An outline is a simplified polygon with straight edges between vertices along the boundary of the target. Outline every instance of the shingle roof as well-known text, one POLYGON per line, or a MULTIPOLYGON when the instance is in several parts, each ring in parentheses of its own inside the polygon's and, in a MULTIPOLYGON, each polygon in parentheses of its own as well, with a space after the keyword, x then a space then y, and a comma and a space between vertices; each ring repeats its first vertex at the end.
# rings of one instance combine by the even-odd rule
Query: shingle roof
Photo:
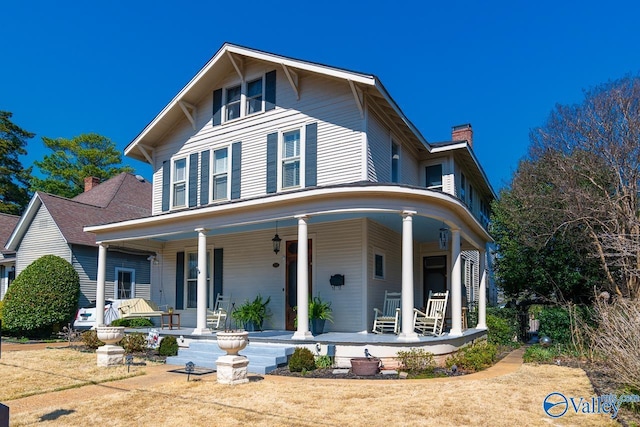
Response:
POLYGON ((152 200, 152 184, 143 179, 141 180, 129 173, 122 173, 102 183, 90 190, 71 199, 44 193, 37 193, 43 204, 47 209, 64 237, 68 243, 96 246, 95 234, 82 231, 84 226, 114 222, 148 216, 151 214, 152 200))
POLYGON ((7 253, 14 253, 6 248, 6 243, 16 226, 20 218, 19 216, 12 215, 0 213, 0 253, 4 254, 7 253))

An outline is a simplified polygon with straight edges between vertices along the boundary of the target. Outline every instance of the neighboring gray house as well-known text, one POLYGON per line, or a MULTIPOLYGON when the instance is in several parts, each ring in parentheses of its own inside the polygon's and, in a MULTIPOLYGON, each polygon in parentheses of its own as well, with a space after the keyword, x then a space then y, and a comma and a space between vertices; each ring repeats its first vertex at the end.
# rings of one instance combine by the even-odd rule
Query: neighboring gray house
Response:
MULTIPOLYGON (((206 325, 206 310, 214 305, 216 293, 223 292, 239 303, 258 294, 271 298, 270 308, 273 314, 266 328, 294 330, 293 339, 312 339, 306 318, 308 297, 318 295, 332 304, 334 322, 326 327, 337 332, 370 332, 375 307, 382 307, 385 291, 402 292, 402 326, 398 341, 418 341, 413 325, 413 307, 423 307, 430 291, 450 290, 449 337, 464 335, 463 300, 475 298, 479 308, 478 332, 485 330, 485 312, 488 283, 487 249, 493 241, 488 231, 489 206, 496 196, 473 150, 473 131, 469 124, 453 127, 451 141, 433 144, 412 124, 376 76, 291 58, 226 43, 125 149, 125 155, 149 163, 153 170, 153 213, 145 218, 85 227, 95 234, 99 245, 98 270, 109 272, 113 263, 109 247, 120 244, 157 253, 158 267, 152 269, 151 297, 159 303, 171 304, 181 315, 183 327, 193 327, 195 335, 211 334, 206 325)), ((98 289, 109 295, 109 281, 98 279, 98 289)), ((416 81, 416 88, 423 88, 425 83, 416 81)))
MULTIPOLYGON (((7 248, 15 252, 15 272, 16 276, 35 260, 45 255, 56 255, 70 262, 80 276, 81 290, 79 305, 84 306, 96 300, 96 271, 98 251, 94 234, 83 231, 84 225, 126 220, 149 215, 151 211, 151 184, 141 177, 126 173, 122 173, 102 183, 96 178, 85 178, 85 192, 71 199, 40 192, 36 192, 7 242, 7 248)), ((125 249, 115 241, 109 248, 110 255, 106 275, 108 299, 117 298, 150 297, 150 274, 151 262, 149 258, 153 253, 146 250, 139 250, 130 245, 125 249)))
POLYGON ((19 216, 0 213, 0 296, 0 300, 3 299, 9 286, 15 277, 15 251, 10 250, 5 247, 5 243, 12 233, 20 218, 19 216))

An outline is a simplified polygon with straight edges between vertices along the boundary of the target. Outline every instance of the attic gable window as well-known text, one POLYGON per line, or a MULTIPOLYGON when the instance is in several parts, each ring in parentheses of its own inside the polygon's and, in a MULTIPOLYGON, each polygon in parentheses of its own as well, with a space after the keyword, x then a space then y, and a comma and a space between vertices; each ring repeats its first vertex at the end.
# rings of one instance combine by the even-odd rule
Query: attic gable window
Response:
POLYGON ((180 159, 174 160, 173 167, 173 178, 172 182, 173 198, 173 207, 181 207, 186 206, 186 158, 182 158, 180 159))
POLYGON ((248 115, 259 112, 263 112, 263 81, 262 77, 258 79, 247 83, 246 104, 246 114, 248 115))
POLYGON ((300 187, 301 183, 300 182, 301 158, 300 129, 283 133, 282 136, 282 146, 281 150, 282 162, 282 188, 300 187))
POLYGON ((275 109, 276 101, 276 71, 274 70, 251 80, 225 88, 216 89, 213 93, 213 110, 212 125, 217 126, 229 121, 231 121, 254 114, 275 109))
POLYGON ((226 94, 226 100, 225 109, 226 113, 225 116, 227 121, 239 118, 241 113, 240 109, 241 105, 241 86, 237 85, 226 89, 225 96, 226 94))

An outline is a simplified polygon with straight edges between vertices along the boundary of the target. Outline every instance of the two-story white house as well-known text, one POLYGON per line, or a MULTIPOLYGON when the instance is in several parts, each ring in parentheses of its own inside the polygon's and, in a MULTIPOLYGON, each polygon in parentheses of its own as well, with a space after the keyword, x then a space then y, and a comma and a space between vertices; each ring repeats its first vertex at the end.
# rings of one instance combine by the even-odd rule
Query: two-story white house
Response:
POLYGON ((429 290, 450 290, 449 337, 463 335, 463 304, 475 301, 480 309, 477 329, 485 329, 486 285, 486 247, 492 240, 487 230, 490 202, 496 197, 473 151, 471 125, 454 127, 451 142, 430 144, 399 108, 377 77, 225 43, 215 55, 125 149, 125 155, 149 163, 153 169, 153 215, 116 223, 89 226, 84 229, 95 234, 99 245, 97 293, 98 307, 104 298, 105 269, 110 245, 155 251, 157 263, 152 272, 151 296, 158 304, 172 305, 196 336, 210 333, 206 325, 206 309, 212 307, 217 293, 230 294, 237 305, 260 294, 271 298, 269 328, 293 331, 293 339, 312 339, 307 322, 295 318, 307 319, 307 298, 318 295, 332 304, 334 321, 326 329, 337 332, 370 332, 375 307, 382 307, 385 291, 402 291, 402 325, 398 341, 418 340, 412 326, 413 308, 424 306, 429 290))

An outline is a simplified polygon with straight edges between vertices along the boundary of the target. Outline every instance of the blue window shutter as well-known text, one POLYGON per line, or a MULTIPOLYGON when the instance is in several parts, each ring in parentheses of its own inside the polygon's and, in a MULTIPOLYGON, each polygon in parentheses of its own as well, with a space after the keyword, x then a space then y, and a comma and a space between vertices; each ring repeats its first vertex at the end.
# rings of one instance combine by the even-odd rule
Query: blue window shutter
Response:
POLYGON ((278 133, 273 133, 268 135, 267 136, 267 166, 266 187, 266 191, 268 194, 277 192, 277 155, 278 133))
POLYGON ((168 211, 170 207, 170 183, 171 163, 168 161, 164 161, 162 166, 163 170, 162 187, 162 211, 168 211))
POLYGON ((176 285, 175 292, 175 308, 179 310, 184 309, 184 282, 185 252, 177 252, 176 257, 176 285))
POLYGON ((265 110, 267 111, 275 109, 276 101, 276 71, 274 70, 265 74, 265 110))
POLYGON ((222 89, 218 89, 213 92, 213 126, 220 125, 222 122, 222 89))
POLYGON ((218 294, 223 294, 223 248, 214 248, 214 270, 213 274, 214 278, 214 297, 217 297, 218 294))
POLYGON ((201 152, 201 156, 200 189, 200 205, 205 205, 209 203, 209 188, 210 166, 210 151, 206 150, 201 152))
POLYGON ((231 199, 239 199, 241 196, 241 166, 242 146, 242 142, 237 142, 232 144, 232 154, 231 177, 231 199))
POLYGON ((305 187, 312 187, 317 185, 317 123, 311 123, 306 126, 305 157, 305 187))
POLYGON ((197 186, 198 164, 198 153, 194 153, 190 155, 189 168, 189 195, 188 193, 189 201, 189 207, 193 207, 197 205, 197 186))

